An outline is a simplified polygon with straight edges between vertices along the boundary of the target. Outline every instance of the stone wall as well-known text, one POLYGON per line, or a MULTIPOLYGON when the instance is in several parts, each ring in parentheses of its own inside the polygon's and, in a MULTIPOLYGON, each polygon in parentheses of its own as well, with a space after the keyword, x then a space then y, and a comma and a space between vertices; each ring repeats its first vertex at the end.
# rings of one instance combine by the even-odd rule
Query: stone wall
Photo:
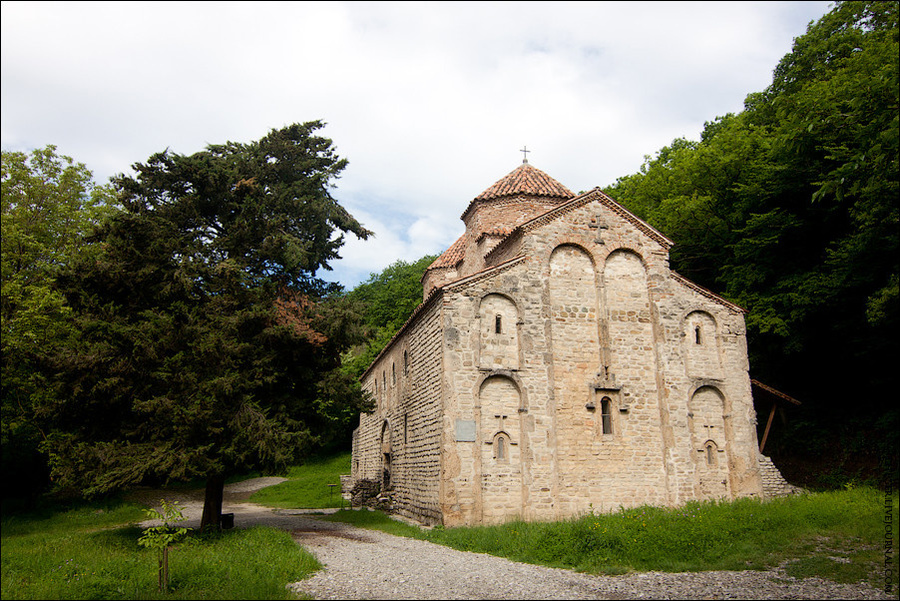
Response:
POLYGON ((384 483, 386 469, 388 473, 394 511, 423 523, 440 523, 441 518, 438 507, 438 489, 440 469, 440 424, 442 409, 441 367, 442 333, 440 326, 440 303, 436 300, 421 308, 419 315, 383 353, 364 375, 362 386, 376 397, 376 409, 372 414, 361 414, 359 427, 354 431, 352 480, 368 479, 384 483))
POLYGON ((772 498, 785 496, 802 493, 805 489, 791 484, 785 480, 769 456, 759 455, 759 461, 763 493, 766 498, 772 498))
POLYGON ((517 224, 525 223, 559 205, 562 200, 528 196, 519 196, 491 202, 477 202, 463 215, 466 226, 465 241, 465 257, 458 274, 461 278, 483 270, 485 265, 484 257, 499 242, 499 236, 491 235, 491 232, 509 233, 517 224))

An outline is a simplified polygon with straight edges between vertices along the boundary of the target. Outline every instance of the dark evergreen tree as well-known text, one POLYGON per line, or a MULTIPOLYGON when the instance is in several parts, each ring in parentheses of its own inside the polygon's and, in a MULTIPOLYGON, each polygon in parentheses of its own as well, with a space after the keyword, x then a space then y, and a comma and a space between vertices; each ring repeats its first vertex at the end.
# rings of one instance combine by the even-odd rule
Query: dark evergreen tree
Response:
POLYGON ((101 255, 72 264, 56 281, 73 310, 78 337, 70 344, 49 349, 44 363, 59 392, 40 409, 51 435, 47 443, 54 477, 60 487, 75 487, 92 496, 142 482, 206 478, 207 486, 202 526, 219 523, 225 476, 252 468, 272 468, 293 462, 334 433, 343 413, 365 407, 358 385, 339 372, 340 355, 361 331, 358 317, 325 297, 332 290, 315 275, 336 257, 346 231, 364 239, 370 234, 330 196, 330 187, 347 162, 335 155, 330 140, 314 135, 323 124, 314 122, 274 130, 256 143, 216 145, 188 157, 166 151, 134 166, 137 176, 113 178, 124 211, 107 222, 96 236, 103 249, 101 255))

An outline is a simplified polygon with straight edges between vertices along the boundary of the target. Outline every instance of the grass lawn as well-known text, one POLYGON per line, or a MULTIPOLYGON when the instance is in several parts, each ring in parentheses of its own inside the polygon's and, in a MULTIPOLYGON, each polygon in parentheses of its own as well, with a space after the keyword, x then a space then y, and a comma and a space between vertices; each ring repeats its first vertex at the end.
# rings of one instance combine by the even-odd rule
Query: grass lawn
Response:
POLYGON ((2 525, 2 599, 292 599, 284 585, 306 577, 321 567, 315 558, 296 544, 288 533, 270 528, 234 529, 206 535, 193 534, 170 550, 170 590, 165 593, 158 591, 158 568, 156 552, 139 546, 137 540, 142 531, 134 524, 146 518, 142 507, 124 503, 90 504, 65 511, 4 516, 2 525))
MULTIPOLYGON (((461 550, 492 554, 518 561, 572 569, 597 574, 617 574, 633 571, 687 571, 765 569, 784 564, 787 574, 796 577, 818 576, 838 582, 868 581, 873 587, 884 588, 885 517, 898 515, 898 499, 894 495, 886 509, 884 492, 864 487, 851 490, 809 494, 761 502, 749 499, 726 502, 691 503, 679 508, 640 507, 609 514, 589 514, 576 519, 553 523, 513 521, 499 526, 421 529, 398 522, 375 511, 345 511, 323 518, 423 539, 461 550)), ((893 543, 892 583, 898 583, 896 544, 897 520, 892 519, 893 543)))
MULTIPOLYGON (((322 567, 314 557, 296 544, 288 533, 272 528, 237 529, 202 535, 194 533, 170 550, 170 590, 166 593, 157 591, 157 553, 136 544, 141 531, 135 524, 146 518, 143 507, 123 501, 84 505, 75 509, 3 515, 2 525, 2 599, 292 599, 284 585, 305 578, 322 567)), ((350 472, 350 453, 314 460, 292 469, 286 474, 290 481, 256 492, 250 501, 274 507, 295 508, 340 507, 339 475, 350 472)), ((177 487, 197 488, 201 482, 177 487)))
POLYGON ((347 452, 335 456, 320 458, 314 458, 302 465, 291 468, 286 475, 288 480, 280 484, 256 491, 250 498, 251 502, 271 507, 295 509, 302 508, 337 508, 348 504, 342 500, 340 488, 340 475, 351 473, 351 453, 347 452))

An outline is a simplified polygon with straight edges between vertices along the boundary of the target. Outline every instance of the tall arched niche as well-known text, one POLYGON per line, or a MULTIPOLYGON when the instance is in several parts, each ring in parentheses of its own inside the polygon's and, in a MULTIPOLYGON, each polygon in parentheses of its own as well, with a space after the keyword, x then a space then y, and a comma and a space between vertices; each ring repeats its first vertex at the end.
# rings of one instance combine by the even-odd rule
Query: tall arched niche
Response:
POLYGON ((700 310, 689 312, 685 317, 683 339, 686 374, 691 377, 719 379, 723 377, 719 351, 717 322, 711 313, 700 310))
POLYGON ((502 369, 515 370, 519 369, 519 324, 518 309, 513 300, 503 294, 491 293, 482 298, 479 307, 479 327, 480 331, 479 362, 479 367, 483 369, 495 370, 502 369))

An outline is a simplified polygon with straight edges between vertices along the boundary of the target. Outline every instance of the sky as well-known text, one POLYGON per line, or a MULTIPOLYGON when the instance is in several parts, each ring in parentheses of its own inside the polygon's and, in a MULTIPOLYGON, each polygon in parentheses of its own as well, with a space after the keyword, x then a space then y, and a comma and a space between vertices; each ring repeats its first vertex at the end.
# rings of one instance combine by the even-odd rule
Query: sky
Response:
POLYGON ((612 184, 617 178, 638 172, 644 160, 677 138, 698 139, 705 122, 742 110, 746 95, 766 89, 779 60, 791 50, 793 40, 834 6, 829 2, 198 2, 3 2, 0 22, 2 50, 2 150, 27 152, 53 143, 59 152, 87 165, 98 184, 165 149, 189 155, 215 143, 254 141, 283 126, 317 120, 327 123, 318 133, 331 139, 338 154, 349 161, 331 195, 376 236, 362 242, 350 234, 332 271, 317 274, 349 289, 398 260, 411 261, 444 251, 465 229, 459 217, 472 199, 521 164, 525 147, 529 162, 577 193, 612 184))

